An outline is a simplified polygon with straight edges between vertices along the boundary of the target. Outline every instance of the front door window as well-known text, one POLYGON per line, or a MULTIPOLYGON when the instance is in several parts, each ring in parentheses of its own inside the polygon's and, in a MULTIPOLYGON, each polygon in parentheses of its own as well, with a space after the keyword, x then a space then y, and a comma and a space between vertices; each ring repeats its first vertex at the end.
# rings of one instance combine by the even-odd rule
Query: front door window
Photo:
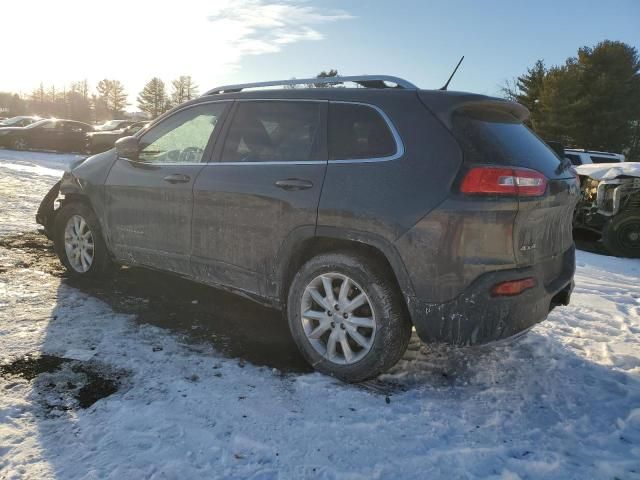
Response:
POLYGON ((143 135, 140 140, 139 161, 149 163, 199 163, 203 161, 204 152, 221 115, 226 107, 226 103, 217 103, 215 104, 205 104, 184 110, 173 115, 162 122, 143 135))

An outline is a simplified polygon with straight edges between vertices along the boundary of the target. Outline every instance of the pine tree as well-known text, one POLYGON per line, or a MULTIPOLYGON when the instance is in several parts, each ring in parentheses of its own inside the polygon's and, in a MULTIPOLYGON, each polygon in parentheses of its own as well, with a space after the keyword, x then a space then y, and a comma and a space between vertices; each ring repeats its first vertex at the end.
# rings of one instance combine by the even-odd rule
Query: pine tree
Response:
POLYGON ((571 146, 607 151, 620 152, 633 147, 636 122, 640 121, 640 60, 636 49, 621 42, 603 41, 593 47, 584 47, 579 49, 578 56, 569 58, 563 66, 552 69, 545 80, 540 98, 540 121, 536 128, 547 138, 559 138, 571 146))
POLYGON ((170 105, 166 92, 164 83, 161 79, 154 77, 148 82, 138 96, 137 100, 140 110, 149 114, 153 118, 155 118, 169 109, 170 105))
POLYGON ((198 95, 198 86, 193 81, 191 76, 187 75, 185 76, 181 76, 174 80, 172 82, 171 102, 172 106, 176 106, 182 103, 190 100, 194 98, 198 95))
POLYGON ((104 104, 106 109, 112 117, 116 117, 122 114, 127 104, 127 95, 123 84, 117 80, 103 79, 97 84, 98 97, 104 104))
POLYGON ((539 104, 544 80, 547 73, 543 60, 538 60, 533 67, 528 69, 526 74, 518 77, 516 81, 516 87, 519 91, 515 96, 515 100, 528 108, 531 114, 530 121, 534 128, 536 123, 539 119, 539 114, 540 106, 539 104))
POLYGON ((640 153, 640 61, 636 48, 621 42, 605 40, 594 47, 583 47, 578 50, 578 55, 567 59, 563 65, 546 69, 543 62, 539 61, 523 75, 517 78, 514 83, 503 86, 503 93, 506 97, 519 102, 526 106, 531 111, 531 126, 543 139, 560 141, 567 146, 626 153, 629 158, 636 158, 640 153))
MULTIPOLYGON (((338 76, 338 71, 335 69, 331 69, 327 72, 328 71, 322 71, 315 77, 318 78, 325 78, 334 77, 338 76)), ((316 83, 318 84, 313 84, 309 87, 314 86, 320 88, 334 87, 336 85, 332 84, 322 83, 316 83)))

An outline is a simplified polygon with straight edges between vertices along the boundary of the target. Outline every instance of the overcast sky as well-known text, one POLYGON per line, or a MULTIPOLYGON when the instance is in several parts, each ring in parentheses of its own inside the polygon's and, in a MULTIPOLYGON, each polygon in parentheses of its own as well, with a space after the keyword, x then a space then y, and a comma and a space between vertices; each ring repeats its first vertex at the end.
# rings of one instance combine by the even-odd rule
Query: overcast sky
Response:
POLYGON ((520 1, 514 0, 460 1, 252 0, 191 0, 169 1, 119 0, 3 0, 0 4, 0 31, 3 37, 0 58, 0 91, 30 92, 40 81, 60 88, 74 80, 88 79, 92 86, 102 78, 120 79, 126 86, 132 103, 145 82, 155 75, 167 82, 181 74, 191 74, 203 90, 222 84, 311 76, 322 70, 337 68, 342 75, 379 73, 402 76, 424 88, 437 88, 444 82, 462 54, 467 57, 450 88, 495 95, 504 81, 518 75, 540 58, 548 64, 559 64, 583 45, 592 45, 605 38, 624 41, 640 48, 640 0, 597 1, 520 1))

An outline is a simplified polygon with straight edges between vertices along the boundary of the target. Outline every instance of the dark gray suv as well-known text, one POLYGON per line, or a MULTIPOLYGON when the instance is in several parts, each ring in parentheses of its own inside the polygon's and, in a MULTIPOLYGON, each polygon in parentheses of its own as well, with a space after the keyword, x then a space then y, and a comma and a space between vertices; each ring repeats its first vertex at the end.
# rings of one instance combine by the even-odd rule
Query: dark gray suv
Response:
POLYGON ((174 273, 283 308, 294 339, 311 366, 347 381, 361 381, 387 370, 404 354, 413 328, 424 342, 474 345, 511 337, 545 319, 552 307, 570 302, 575 264, 571 222, 579 190, 574 170, 521 123, 529 112, 519 104, 475 94, 419 89, 405 80, 383 75, 259 83, 218 88, 161 116, 137 136, 120 139, 113 150, 89 158, 65 173, 59 186, 44 199, 36 218, 53 238, 58 255, 70 273, 81 276, 103 274, 114 264, 138 265, 174 273), (315 84, 315 88, 255 89, 292 83, 315 84), (337 81, 356 83, 358 88, 327 88, 337 81))

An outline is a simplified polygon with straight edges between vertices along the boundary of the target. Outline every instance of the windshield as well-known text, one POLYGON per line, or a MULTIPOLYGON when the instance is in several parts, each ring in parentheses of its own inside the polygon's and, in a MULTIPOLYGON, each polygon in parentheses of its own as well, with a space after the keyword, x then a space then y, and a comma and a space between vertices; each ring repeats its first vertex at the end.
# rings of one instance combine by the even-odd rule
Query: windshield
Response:
POLYGON ((110 120, 112 121, 108 121, 103 124, 99 126, 95 127, 95 130, 100 131, 107 131, 119 129, 123 123, 122 121, 118 120, 110 120))

